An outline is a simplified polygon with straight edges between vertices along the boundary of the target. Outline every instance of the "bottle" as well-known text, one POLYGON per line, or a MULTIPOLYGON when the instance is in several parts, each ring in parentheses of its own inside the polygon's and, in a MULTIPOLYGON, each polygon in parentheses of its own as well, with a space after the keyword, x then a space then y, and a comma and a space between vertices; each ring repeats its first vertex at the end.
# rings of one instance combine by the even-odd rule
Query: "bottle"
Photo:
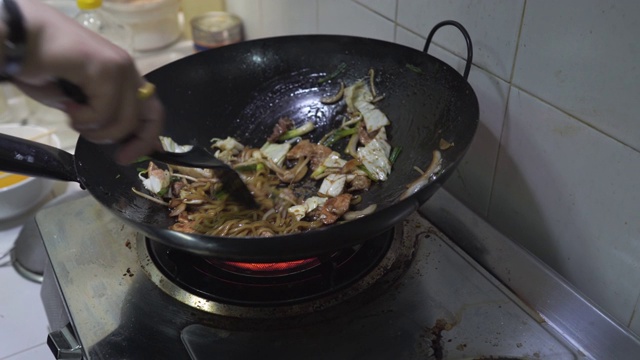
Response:
POLYGON ((132 49, 132 42, 133 38, 131 29, 127 26, 118 22, 102 9, 102 0, 77 0, 77 6, 80 11, 74 18, 85 27, 101 35, 116 45, 131 53, 132 49))

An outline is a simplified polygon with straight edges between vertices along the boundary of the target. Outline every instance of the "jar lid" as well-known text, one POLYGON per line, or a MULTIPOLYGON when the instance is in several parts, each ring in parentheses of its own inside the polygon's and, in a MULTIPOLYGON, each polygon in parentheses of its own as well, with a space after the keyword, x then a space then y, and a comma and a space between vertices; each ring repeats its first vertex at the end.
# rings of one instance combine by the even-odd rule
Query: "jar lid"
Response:
POLYGON ((208 12, 192 18, 191 23, 193 27, 197 27, 198 29, 212 33, 226 31, 240 26, 242 21, 236 16, 226 12, 208 12))
POLYGON ((77 0, 76 2, 79 9, 84 10, 90 10, 98 8, 102 6, 102 0, 77 0))
POLYGON ((192 18, 191 25, 193 38, 196 48, 211 48, 233 43, 238 42, 242 40, 242 24, 240 18, 235 15, 225 12, 208 12, 192 18))

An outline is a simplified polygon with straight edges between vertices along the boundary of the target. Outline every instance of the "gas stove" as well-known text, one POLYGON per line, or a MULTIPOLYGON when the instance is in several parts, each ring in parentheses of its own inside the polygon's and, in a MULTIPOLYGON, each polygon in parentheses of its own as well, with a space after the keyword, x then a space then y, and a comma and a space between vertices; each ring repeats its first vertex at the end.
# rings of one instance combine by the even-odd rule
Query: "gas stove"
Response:
MULTIPOLYGON (((207 289, 180 280, 194 275, 175 267, 183 255, 147 239, 119 221, 89 196, 40 211, 36 219, 50 262, 45 271, 42 296, 51 328, 48 343, 58 358, 73 359, 221 359, 269 358, 344 359, 525 359, 543 358, 564 359, 589 358, 583 345, 569 339, 560 327, 550 326, 543 315, 535 311, 474 260, 418 212, 376 241, 385 251, 368 250, 375 258, 371 265, 358 270, 356 276, 344 281, 332 281, 331 277, 315 292, 292 292, 300 296, 285 298, 276 295, 261 300, 255 288, 234 282, 229 290, 219 291, 217 281, 229 282, 227 276, 216 276, 205 270, 200 277, 218 279, 207 289)), ((187 264, 195 264, 196 271, 204 271, 192 258, 187 264)), ((279 273, 274 275, 279 287, 283 282, 279 273)), ((258 285, 269 290, 269 282, 258 285)), ((236 266, 232 273, 242 272, 236 266)), ((276 291, 285 292, 286 287, 281 287, 276 291)))

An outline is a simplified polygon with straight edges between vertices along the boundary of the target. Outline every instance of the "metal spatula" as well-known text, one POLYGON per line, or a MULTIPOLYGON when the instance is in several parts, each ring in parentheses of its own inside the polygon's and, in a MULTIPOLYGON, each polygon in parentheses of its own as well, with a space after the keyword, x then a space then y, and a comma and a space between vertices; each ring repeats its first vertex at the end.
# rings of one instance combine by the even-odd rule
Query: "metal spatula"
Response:
POLYGON ((155 152, 149 155, 150 158, 161 162, 181 166, 210 169, 216 170, 216 174, 221 181, 225 190, 236 200, 247 207, 253 208, 258 206, 253 196, 236 171, 225 163, 215 157, 213 154, 203 147, 199 146, 193 146, 189 151, 183 152, 155 152))

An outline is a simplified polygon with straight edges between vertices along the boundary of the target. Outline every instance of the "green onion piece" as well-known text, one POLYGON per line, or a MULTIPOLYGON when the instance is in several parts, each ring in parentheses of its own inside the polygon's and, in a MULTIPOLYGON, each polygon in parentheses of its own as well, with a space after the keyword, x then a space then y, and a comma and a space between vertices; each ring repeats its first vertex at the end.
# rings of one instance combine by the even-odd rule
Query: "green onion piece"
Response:
POLYGON ((359 165, 358 168, 359 169, 363 171, 367 176, 367 177, 373 181, 378 181, 378 178, 366 168, 367 167, 363 165, 359 165))
POLYGON ((398 157, 402 151, 402 148, 400 147, 394 147, 391 151, 389 158, 389 161, 392 163, 390 164, 394 164, 398 157))
POLYGON ((321 165, 317 167, 310 176, 312 179, 317 180, 323 174, 326 169, 327 168, 323 165, 321 165))
POLYGON ((408 64, 406 64, 406 67, 410 70, 416 73, 420 74, 424 74, 424 71, 420 68, 414 65, 408 64))
POLYGON ((229 195, 228 193, 222 190, 215 193, 214 197, 218 200, 225 200, 229 195))
POLYGON ((345 70, 347 66, 345 63, 341 63, 334 72, 333 72, 327 76, 317 81, 320 83, 320 84, 330 80, 340 75, 345 70))
POLYGON ((264 169, 264 165, 261 163, 256 163, 252 164, 240 165, 234 167, 234 170, 242 172, 257 171, 263 169, 264 169))
POLYGON ((147 169, 146 168, 142 168, 138 167, 137 169, 136 167, 136 171, 140 173, 146 173, 147 171, 147 169))
POLYGON ((138 158, 132 163, 137 163, 145 161, 152 160, 150 157, 146 156, 142 156, 138 158))
POLYGON ((358 128, 359 127, 355 126, 350 128, 349 127, 343 128, 338 129, 331 132, 329 136, 320 143, 323 145, 329 147, 331 147, 334 143, 343 138, 354 134, 358 132, 358 128))
POLYGON ((307 122, 299 127, 291 130, 287 131, 278 138, 279 141, 287 140, 304 135, 310 132, 315 129, 315 126, 313 122, 307 122))

